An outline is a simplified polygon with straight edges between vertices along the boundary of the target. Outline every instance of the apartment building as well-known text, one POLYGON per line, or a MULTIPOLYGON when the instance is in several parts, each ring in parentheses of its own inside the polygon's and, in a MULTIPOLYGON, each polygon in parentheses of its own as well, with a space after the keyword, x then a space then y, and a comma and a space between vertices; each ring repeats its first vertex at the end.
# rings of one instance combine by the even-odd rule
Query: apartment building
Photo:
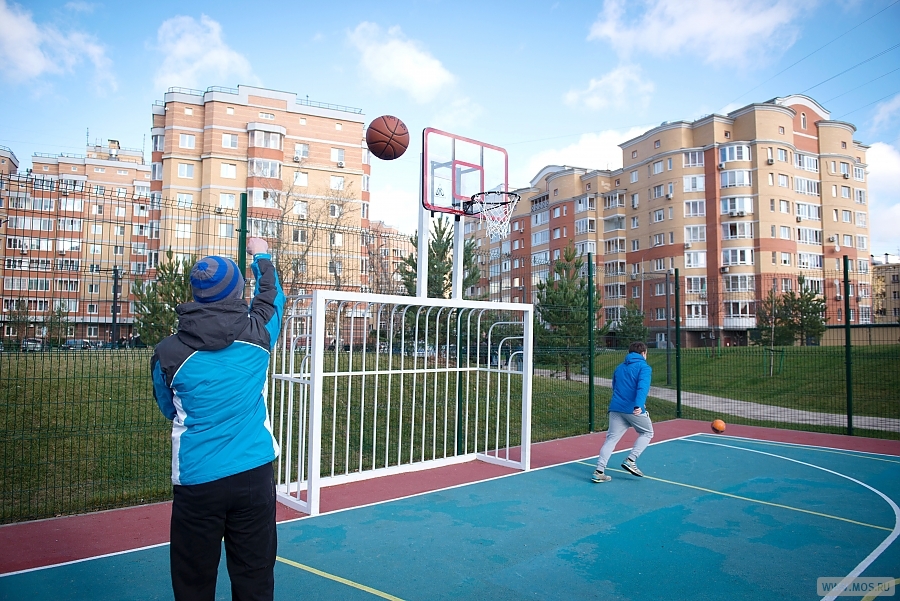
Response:
POLYGON ((884 260, 873 257, 872 274, 872 290, 874 323, 885 324, 900 324, 900 261, 895 257, 892 261, 890 255, 884 255, 884 260))
POLYGON ((157 257, 158 239, 158 210, 153 215, 150 204, 150 167, 143 164, 142 150, 122 147, 116 140, 107 143, 88 146, 84 154, 58 154, 36 153, 32 158, 32 168, 20 175, 12 168, 6 175, 2 201, 6 214, 3 266, 2 315, 4 323, 3 338, 47 337, 48 324, 56 320, 64 324, 65 331, 56 333, 57 338, 85 338, 103 342, 130 337, 134 311, 128 291, 135 277, 149 277, 157 257))
MULTIPOLYGON (((681 276, 683 330, 686 345, 747 344, 747 332, 756 326, 756 306, 773 288, 778 292, 798 289, 800 282, 825 296, 830 324, 844 323, 840 276, 843 255, 849 255, 853 295, 850 322, 854 324, 872 322, 866 158, 867 146, 853 139, 854 125, 831 119, 827 110, 810 97, 796 95, 745 106, 726 115, 709 115, 693 121, 666 122, 622 144, 623 168, 609 171, 561 166, 546 166, 523 192, 519 211, 529 210, 530 236, 524 238, 532 265, 528 296, 533 299, 535 283, 547 279, 551 264, 571 239, 581 253, 596 252, 597 281, 603 291, 604 321, 614 326, 629 301, 639 305, 659 342, 664 344, 666 324, 674 319, 673 284, 667 289, 658 281, 677 267, 681 276)), ((485 241, 496 255, 500 242, 485 241)))
POLYGON ((366 268, 367 250, 362 232, 369 226, 369 154, 364 141, 364 117, 359 109, 299 99, 296 94, 245 86, 234 89, 214 87, 204 91, 172 88, 153 106, 151 193, 174 202, 178 208, 215 207, 217 214, 201 211, 191 219, 164 225, 163 246, 177 253, 234 255, 241 193, 248 193, 248 234, 268 239, 287 290, 295 294, 317 286, 361 290, 369 289, 366 268))

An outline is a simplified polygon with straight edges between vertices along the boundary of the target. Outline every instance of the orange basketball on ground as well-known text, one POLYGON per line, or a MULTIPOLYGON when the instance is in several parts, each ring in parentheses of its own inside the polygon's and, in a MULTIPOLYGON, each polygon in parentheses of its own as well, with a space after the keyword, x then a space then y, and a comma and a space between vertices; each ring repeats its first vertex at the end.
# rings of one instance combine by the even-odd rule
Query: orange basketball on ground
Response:
POLYGON ((371 122, 366 131, 366 143, 373 155, 382 160, 392 160, 400 157, 407 149, 410 139, 408 129, 400 119, 389 115, 385 115, 376 118, 371 122))
POLYGON ((714 433, 722 433, 726 430, 726 425, 724 421, 720 419, 715 419, 711 424, 711 428, 714 433))

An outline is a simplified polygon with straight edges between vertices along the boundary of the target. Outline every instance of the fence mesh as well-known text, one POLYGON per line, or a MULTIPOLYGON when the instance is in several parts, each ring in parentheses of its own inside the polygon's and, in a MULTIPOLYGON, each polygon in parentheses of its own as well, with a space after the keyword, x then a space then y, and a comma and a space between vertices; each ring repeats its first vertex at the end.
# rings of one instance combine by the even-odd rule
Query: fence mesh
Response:
MULTIPOLYGON (((0 453, 4 467, 0 484, 0 524, 170 499, 170 425, 155 408, 148 371, 153 342, 174 326, 170 309, 185 293, 184 267, 197 257, 213 253, 239 259, 240 210, 145 194, 127 196, 82 185, 15 176, 0 178, 0 220, 4 221, 2 280, 2 352, 0 356, 0 453)), ((545 321, 535 326, 532 439, 536 442, 605 429, 612 374, 630 341, 641 339, 649 345, 654 384, 648 405, 655 421, 677 416, 690 418, 839 433, 900 439, 900 369, 900 329, 892 300, 900 294, 899 268, 871 274, 857 262, 845 277, 841 269, 809 270, 803 286, 796 278, 718 277, 708 282, 671 273, 626 274, 621 265, 602 266, 595 278, 597 320, 565 303, 552 308, 554 333, 545 321), (785 297, 811 286, 824 309, 785 297), (824 329, 791 321, 798 313, 824 315, 824 329), (588 338, 594 326, 593 352, 588 338)), ((268 237, 284 286, 295 295, 322 288, 406 294, 397 269, 414 250, 407 236, 381 228, 352 226, 342 222, 252 207, 244 234, 268 237)), ((530 257, 475 252, 481 278, 466 290, 470 298, 533 303, 534 283, 550 275, 530 257)))

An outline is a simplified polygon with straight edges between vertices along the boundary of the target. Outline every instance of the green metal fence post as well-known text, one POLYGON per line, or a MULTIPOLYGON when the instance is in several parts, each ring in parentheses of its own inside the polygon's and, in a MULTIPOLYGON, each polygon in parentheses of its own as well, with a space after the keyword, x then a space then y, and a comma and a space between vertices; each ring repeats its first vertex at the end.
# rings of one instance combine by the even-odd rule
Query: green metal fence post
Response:
POLYGON ((594 264, 593 253, 588 252, 588 257, 588 366, 588 378, 589 386, 588 390, 589 410, 589 432, 594 432, 594 426, 595 392, 594 387, 594 357, 595 353, 594 342, 594 331, 596 323, 594 308, 594 264))
POLYGON ((680 286, 679 269, 675 268, 675 329, 676 369, 676 418, 682 418, 682 399, 681 340, 680 311, 680 286))
POLYGON ((240 198, 239 232, 238 241, 238 255, 237 260, 242 276, 246 277, 246 273, 247 223, 247 203, 248 201, 246 193, 241 193, 240 198))
POLYGON ((850 292, 849 269, 849 259, 848 255, 843 255, 843 280, 845 336, 845 358, 846 380, 847 425, 847 436, 853 436, 853 410, 852 406, 853 398, 852 373, 852 336, 850 320, 850 292))

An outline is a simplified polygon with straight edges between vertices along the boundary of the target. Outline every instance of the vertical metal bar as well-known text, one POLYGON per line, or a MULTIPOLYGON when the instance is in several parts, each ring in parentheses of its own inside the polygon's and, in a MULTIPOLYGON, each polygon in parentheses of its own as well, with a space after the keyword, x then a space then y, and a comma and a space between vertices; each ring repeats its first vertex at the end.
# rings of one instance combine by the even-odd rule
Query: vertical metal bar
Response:
POLYGON ((246 262, 247 226, 247 206, 248 204, 247 193, 241 193, 240 198, 240 205, 238 247, 237 255, 238 263, 241 273, 245 278, 247 266, 246 262))
POLYGON ((675 329, 676 369, 676 418, 682 418, 682 388, 681 351, 681 330, 680 321, 681 323, 680 306, 681 302, 680 298, 681 294, 680 283, 679 269, 675 268, 675 329))
MULTIPOLYGON (((428 272, 429 268, 428 263, 429 256, 428 252, 430 237, 430 221, 429 216, 423 205, 419 205, 418 239, 417 274, 416 296, 420 298, 428 298, 428 272)), ((424 159, 424 153, 420 159, 422 166, 419 179, 420 203, 424 193, 423 189, 424 159)))
POLYGON ((465 245, 464 228, 464 218, 457 214, 454 219, 453 261, 452 268, 451 293, 451 298, 459 300, 463 298, 463 285, 465 265, 464 262, 464 249, 465 245))
POLYGON ((665 274, 666 314, 666 365, 667 369, 666 376, 666 385, 671 387, 671 354, 670 350, 671 346, 671 320, 670 297, 670 275, 668 269, 665 274))
POLYGON ((532 382, 533 362, 533 305, 529 305, 523 316, 523 349, 522 372, 522 410, 521 457, 522 469, 529 470, 531 457, 532 382))
POLYGON ((594 373, 595 351, 594 331, 596 322, 595 318, 594 303, 594 262, 593 253, 589 252, 588 255, 588 376, 589 432, 594 432, 595 398, 594 373))
POLYGON ((852 334, 850 320, 850 291, 849 268, 849 257, 845 254, 843 258, 844 309, 845 333, 845 359, 846 381, 847 425, 847 436, 853 436, 853 395, 852 372, 852 334))
MULTIPOLYGON (((312 362, 309 428, 309 447, 307 481, 307 504, 310 515, 317 515, 319 511, 319 483, 321 452, 321 421, 322 405, 324 357, 325 350, 324 345, 318 344, 312 346, 312 362)), ((325 297, 321 291, 313 291, 313 312, 312 319, 313 339, 319 341, 324 340, 325 326, 325 297)), ((298 482, 298 498, 299 496, 299 480, 298 482)))

